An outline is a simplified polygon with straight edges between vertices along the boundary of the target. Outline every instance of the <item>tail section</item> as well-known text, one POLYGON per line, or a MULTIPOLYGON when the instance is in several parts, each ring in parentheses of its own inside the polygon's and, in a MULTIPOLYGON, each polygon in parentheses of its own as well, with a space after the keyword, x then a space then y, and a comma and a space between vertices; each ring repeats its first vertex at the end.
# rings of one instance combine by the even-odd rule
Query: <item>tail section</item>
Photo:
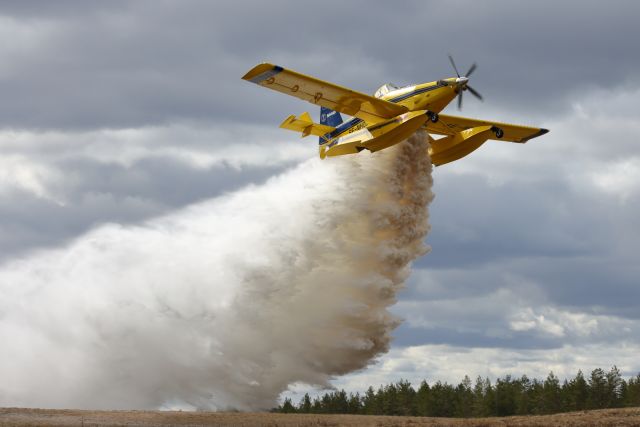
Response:
MULTIPOLYGON (((321 107, 320 114, 320 124, 330 126, 334 128, 338 127, 338 126, 344 122, 339 112, 330 109, 325 107, 321 107)), ((321 136, 319 140, 320 144, 321 144, 327 141, 321 136)))

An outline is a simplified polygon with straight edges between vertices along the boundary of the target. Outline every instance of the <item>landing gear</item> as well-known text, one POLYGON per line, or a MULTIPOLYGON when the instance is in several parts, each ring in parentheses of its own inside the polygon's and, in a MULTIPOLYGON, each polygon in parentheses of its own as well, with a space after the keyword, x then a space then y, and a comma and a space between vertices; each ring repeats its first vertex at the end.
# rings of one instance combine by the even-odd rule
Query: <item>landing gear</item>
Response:
POLYGON ((431 121, 431 122, 436 123, 438 122, 439 118, 438 114, 430 111, 427 111, 427 115, 431 121))
POLYGON ((494 126, 493 126, 491 130, 495 133, 496 137, 496 138, 500 139, 504 136, 504 132, 501 128, 494 126))

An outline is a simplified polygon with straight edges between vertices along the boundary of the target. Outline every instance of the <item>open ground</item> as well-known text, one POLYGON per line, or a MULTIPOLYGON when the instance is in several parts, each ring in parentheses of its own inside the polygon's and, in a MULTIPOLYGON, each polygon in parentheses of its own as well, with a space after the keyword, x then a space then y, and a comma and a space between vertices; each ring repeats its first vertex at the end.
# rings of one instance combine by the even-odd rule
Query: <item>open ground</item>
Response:
POLYGON ((52 410, 46 409, 0 408, 0 426, 101 426, 236 426, 240 427, 259 426, 349 426, 353 427, 376 426, 479 426, 487 427, 506 426, 640 426, 640 408, 628 408, 586 411, 540 416, 517 416, 501 418, 473 418, 465 419, 441 418, 349 415, 293 414, 222 412, 133 411, 52 410))

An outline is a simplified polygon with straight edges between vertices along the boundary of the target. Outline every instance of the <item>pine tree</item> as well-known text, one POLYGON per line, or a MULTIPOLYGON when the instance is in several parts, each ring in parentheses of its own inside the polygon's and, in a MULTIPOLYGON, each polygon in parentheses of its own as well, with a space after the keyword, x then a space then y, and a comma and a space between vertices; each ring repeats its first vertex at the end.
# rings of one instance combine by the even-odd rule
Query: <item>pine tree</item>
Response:
POLYGON ((606 407, 612 408, 621 406, 621 394, 622 384, 623 380, 617 366, 614 365, 606 375, 606 389, 608 397, 606 404, 606 407))
POLYGON ((483 379, 478 375, 473 390, 473 400, 472 415, 475 417, 481 417, 486 416, 487 412, 485 405, 485 384, 483 379))
POLYGON ((497 379, 495 388, 496 410, 496 414, 499 416, 505 416, 514 415, 516 412, 516 396, 518 393, 518 385, 512 380, 510 375, 508 375, 503 379, 497 379))
POLYGON ((419 416, 430 416, 429 407, 430 392, 430 388, 427 382, 423 380, 420 385, 417 391, 416 396, 416 414, 419 416))
POLYGON ((294 413, 297 411, 296 410, 292 403, 290 398, 286 397, 282 405, 279 409, 279 412, 286 413, 294 413))
POLYGON ((311 413, 323 413, 322 402, 319 397, 315 397, 313 401, 311 413))
POLYGON ((343 414, 348 413, 349 408, 348 399, 346 391, 343 389, 334 393, 332 405, 332 413, 339 413, 343 414))
POLYGON ((382 395, 383 395, 382 406, 382 410, 383 414, 388 415, 398 415, 397 389, 394 384, 390 384, 383 388, 382 395))
POLYGON ((518 381, 518 393, 516 397, 516 415, 527 415, 532 413, 533 409, 533 405, 531 399, 530 391, 532 383, 530 379, 524 374, 518 381))
POLYGON ((484 402, 485 416, 493 416, 497 415, 497 404, 495 391, 488 377, 484 381, 484 402))
POLYGON ((323 413, 332 413, 332 398, 331 394, 327 393, 326 393, 322 396, 321 401, 321 408, 320 412, 323 413))
POLYGON ((441 417, 454 417, 455 407, 454 403, 455 399, 455 390, 450 384, 438 382, 430 388, 430 416, 441 417))
POLYGON ((637 376, 629 379, 627 387, 627 393, 625 403, 626 406, 640 406, 640 372, 637 376))
POLYGON ((628 397, 628 383, 623 379, 621 380, 620 395, 618 405, 617 407, 622 407, 626 406, 626 404, 628 397))
POLYGON ((456 394, 455 417, 462 417, 466 418, 471 416, 473 409, 474 400, 474 396, 473 392, 471 388, 471 380, 466 374, 464 378, 455 390, 456 394))
POLYGON ((529 390, 528 397, 531 407, 531 414, 539 415, 545 413, 545 407, 544 390, 543 383, 537 379, 533 379, 531 383, 529 390))
POLYGON ((377 415, 381 413, 376 394, 372 386, 370 386, 367 390, 362 400, 363 402, 362 413, 370 415, 377 415))
POLYGON ((305 393, 304 397, 301 399, 297 412, 304 413, 310 413, 312 409, 312 405, 310 397, 308 393, 305 393))
POLYGON ((581 370, 579 370, 575 378, 570 382, 571 397, 570 406, 566 409, 573 410, 583 410, 587 408, 588 401, 589 395, 589 386, 587 383, 581 370))
POLYGON ((348 413, 351 414, 357 414, 361 413, 362 407, 361 399, 359 393, 354 394, 350 393, 348 401, 348 413))
POLYGON ((415 402, 416 394, 410 383, 406 380, 400 380, 395 386, 397 393, 397 409, 398 415, 410 416, 415 415, 417 411, 415 402))
POLYGON ((607 383, 606 376, 603 370, 599 368, 595 368, 591 373, 589 380, 589 388, 588 409, 600 409, 606 407, 608 400, 607 383))
POLYGON ((543 386, 544 406, 544 413, 550 414, 555 413, 560 411, 561 405, 561 397, 559 381, 557 377, 551 371, 544 382, 543 386))

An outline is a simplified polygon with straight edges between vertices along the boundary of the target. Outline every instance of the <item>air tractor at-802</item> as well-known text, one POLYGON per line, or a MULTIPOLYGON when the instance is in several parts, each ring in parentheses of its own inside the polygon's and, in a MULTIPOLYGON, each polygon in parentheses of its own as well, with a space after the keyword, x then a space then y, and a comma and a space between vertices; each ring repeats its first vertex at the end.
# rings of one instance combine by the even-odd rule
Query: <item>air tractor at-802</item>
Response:
POLYGON ((458 97, 458 109, 462 107, 463 94, 466 90, 482 101, 482 96, 469 85, 469 78, 476 68, 474 63, 463 77, 459 74, 453 58, 448 56, 457 76, 426 83, 402 87, 386 84, 380 87, 373 96, 359 92, 268 63, 258 64, 242 78, 264 87, 305 100, 321 107, 320 123, 315 123, 306 111, 299 116, 290 115, 279 127, 300 132, 304 138, 309 135, 319 136, 319 152, 321 158, 358 153, 364 150, 375 152, 399 143, 421 128, 431 134, 443 136, 437 139, 430 137, 430 155, 434 166, 442 165, 459 159, 471 153, 488 140, 495 140, 522 143, 547 133, 547 129, 439 114, 451 101, 458 97), (352 116, 350 120, 344 121, 340 113, 352 116))

